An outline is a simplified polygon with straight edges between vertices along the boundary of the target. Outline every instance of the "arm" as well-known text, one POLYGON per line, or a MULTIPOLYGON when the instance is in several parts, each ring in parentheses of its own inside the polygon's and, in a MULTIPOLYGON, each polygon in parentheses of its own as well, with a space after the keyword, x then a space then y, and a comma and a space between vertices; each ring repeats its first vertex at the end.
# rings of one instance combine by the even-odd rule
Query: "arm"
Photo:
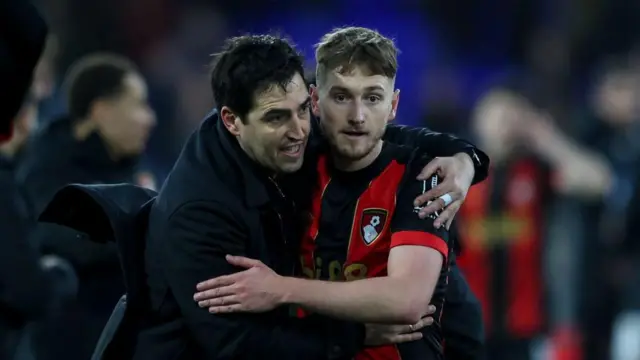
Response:
MULTIPOLYGON (((417 148, 431 156, 442 157, 446 157, 458 155, 467 159, 472 163, 475 171, 474 173, 473 184, 483 181, 488 176, 489 162, 488 156, 468 141, 461 139, 449 134, 435 132, 425 128, 389 124, 386 129, 383 139, 388 142, 417 148)), ((307 153, 312 154, 317 150, 321 150, 323 145, 322 136, 322 132, 317 118, 312 118, 311 123, 312 126, 307 153)))
POLYGON ((431 181, 418 181, 413 178, 407 180, 398 195, 395 213, 391 225, 391 249, 388 260, 388 276, 348 282, 330 282, 290 278, 282 278, 283 302, 296 304, 317 312, 339 318, 363 322, 386 323, 402 323, 411 324, 417 322, 425 313, 432 296, 448 254, 448 235, 445 229, 436 230, 429 219, 420 219, 414 211, 413 201, 415 197, 431 187, 431 181))
POLYGON ((464 154, 472 161, 475 171, 473 184, 483 181, 488 176, 489 160, 487 155, 469 142, 449 134, 441 133, 432 131, 426 128, 422 128, 390 124, 387 128, 385 133, 384 140, 393 143, 405 145, 418 148, 431 156, 441 157, 445 157, 464 154))
POLYGON ((231 358, 238 359, 258 359, 267 354, 274 358, 286 360, 302 359, 317 360, 349 358, 359 350, 364 337, 364 328, 360 325, 344 324, 318 318, 305 319, 289 318, 276 318, 273 313, 257 314, 235 314, 223 315, 211 314, 205 309, 200 308, 193 298, 198 283, 206 279, 236 272, 235 268, 225 261, 225 254, 245 255, 246 233, 225 205, 199 202, 185 205, 172 216, 158 235, 168 240, 166 258, 166 276, 168 283, 195 341, 202 348, 207 359, 231 358))

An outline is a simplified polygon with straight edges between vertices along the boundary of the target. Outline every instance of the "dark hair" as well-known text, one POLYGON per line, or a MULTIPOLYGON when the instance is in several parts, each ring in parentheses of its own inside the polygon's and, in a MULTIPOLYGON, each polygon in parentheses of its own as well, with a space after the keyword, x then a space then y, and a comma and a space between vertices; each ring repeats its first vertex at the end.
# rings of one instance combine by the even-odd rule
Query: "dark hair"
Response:
POLYGON ((324 79, 327 72, 338 69, 343 73, 347 73, 352 70, 354 66, 363 66, 373 75, 383 75, 389 78, 395 78, 398 68, 397 56, 399 52, 392 39, 386 37, 374 30, 361 27, 346 27, 335 29, 329 33, 325 34, 316 46, 316 82, 321 83, 324 79))
POLYGON ((92 104, 97 100, 118 96, 123 92, 123 81, 126 76, 133 73, 138 73, 138 69, 131 61, 124 57, 118 55, 105 53, 86 55, 74 63, 70 68, 64 81, 64 87, 66 91, 69 115, 74 120, 85 119, 89 114, 92 104))
POLYGON ((287 39, 269 35, 247 35, 228 39, 221 52, 215 55, 211 73, 211 86, 216 106, 219 112, 223 106, 227 106, 244 121, 246 116, 254 106, 254 99, 256 95, 274 86, 279 86, 285 89, 291 79, 298 73, 303 76, 304 72, 302 56, 287 39))

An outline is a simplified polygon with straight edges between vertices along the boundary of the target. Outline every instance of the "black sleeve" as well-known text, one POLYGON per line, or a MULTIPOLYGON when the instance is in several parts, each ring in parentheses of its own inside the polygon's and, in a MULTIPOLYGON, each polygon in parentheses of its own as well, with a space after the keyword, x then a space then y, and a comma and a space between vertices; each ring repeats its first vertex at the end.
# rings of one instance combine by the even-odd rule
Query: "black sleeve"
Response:
POLYGON ((72 229, 55 224, 45 223, 35 223, 35 221, 57 191, 68 183, 52 170, 28 174, 24 180, 23 187, 33 213, 31 215, 34 222, 33 230, 30 234, 31 242, 38 245, 43 253, 57 255, 69 261, 78 270, 86 269, 108 263, 118 263, 117 249, 114 243, 103 244, 90 241, 82 234, 72 229))
POLYGON ((470 156, 474 164, 475 172, 473 184, 483 181, 488 176, 489 162, 488 156, 469 142, 449 134, 436 132, 430 130, 426 128, 420 128, 390 124, 385 133, 384 140, 393 143, 418 148, 422 151, 431 156, 437 156, 441 157, 454 155, 458 153, 465 153, 470 156))
POLYGON ((4 83, 0 93, 3 100, 0 109, 0 140, 10 136, 12 120, 21 107, 27 92, 30 87, 33 71, 43 50, 47 33, 46 25, 33 6, 27 0, 0 0, 0 71, 4 83))
POLYGON ((0 307, 9 311, 2 311, 3 317, 10 316, 12 321, 21 322, 43 318, 54 305, 53 286, 47 273, 41 268, 38 253, 27 239, 26 223, 24 219, 16 208, 15 187, 4 183, 0 192, 0 253, 0 307))
POLYGON ((166 240, 166 276, 170 288, 197 344, 202 348, 207 359, 231 358, 248 360, 262 358, 268 353, 270 358, 285 360, 304 359, 315 360, 352 358, 362 344, 364 336, 364 326, 335 321, 322 318, 308 319, 289 318, 275 323, 272 314, 240 314, 214 315, 199 307, 193 298, 198 282, 238 271, 225 261, 225 254, 245 255, 246 233, 235 216, 229 213, 228 206, 206 202, 194 202, 183 206, 172 215, 163 230, 157 234, 166 240))
POLYGON ((449 233, 444 226, 438 229, 435 228, 433 223, 438 214, 432 214, 424 219, 418 218, 419 207, 414 207, 413 202, 415 198, 421 194, 426 192, 439 184, 439 179, 438 175, 434 175, 428 180, 419 181, 416 178, 422 168, 428 161, 420 161, 411 166, 399 188, 396 201, 395 211, 390 225, 391 237, 391 247, 406 245, 414 245, 430 247, 438 251, 447 259, 449 252, 449 233))

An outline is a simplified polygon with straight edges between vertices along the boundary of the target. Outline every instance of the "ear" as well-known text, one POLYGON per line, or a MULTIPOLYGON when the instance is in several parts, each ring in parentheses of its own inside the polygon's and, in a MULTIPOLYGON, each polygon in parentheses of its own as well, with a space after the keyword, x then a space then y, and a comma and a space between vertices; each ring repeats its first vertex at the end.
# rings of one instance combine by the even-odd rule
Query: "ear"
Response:
POLYGON ((320 116, 319 105, 319 92, 318 88, 314 85, 310 85, 310 94, 311 98, 312 112, 314 116, 318 117, 320 116))
POLYGON ((109 118, 110 106, 106 100, 95 100, 90 106, 89 111, 87 115, 87 119, 98 124, 108 120, 109 118))
POLYGON ((400 90, 396 89, 393 95, 392 100, 391 106, 391 110, 389 114, 388 121, 392 121, 395 119, 397 112, 399 102, 400 98, 400 90))
POLYGON ((224 125, 233 136, 239 136, 240 132, 237 123, 239 119, 234 113, 231 109, 226 106, 223 106, 220 111, 220 117, 224 125))

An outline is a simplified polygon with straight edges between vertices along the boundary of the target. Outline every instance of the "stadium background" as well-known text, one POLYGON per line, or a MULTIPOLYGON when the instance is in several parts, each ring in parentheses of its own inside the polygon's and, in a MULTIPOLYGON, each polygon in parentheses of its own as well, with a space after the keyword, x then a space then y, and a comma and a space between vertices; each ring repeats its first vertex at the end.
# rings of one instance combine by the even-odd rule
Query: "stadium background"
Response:
MULTIPOLYGON (((308 57, 309 68, 313 68, 313 44, 334 26, 356 25, 374 28, 395 39, 402 52, 397 85, 403 91, 398 122, 456 133, 478 142, 481 147, 503 138, 482 139, 474 123, 484 119, 479 104, 496 86, 505 85, 524 99, 547 120, 544 130, 533 124, 530 137, 539 137, 538 146, 519 144, 543 167, 562 178, 563 170, 548 162, 550 155, 537 153, 545 148, 545 136, 557 136, 587 156, 565 164, 572 179, 550 182, 550 192, 545 196, 541 237, 544 245, 540 275, 546 299, 541 343, 556 345, 554 349, 565 348, 567 359, 609 359, 611 330, 618 315, 640 308, 629 293, 640 284, 637 274, 640 266, 628 225, 635 206, 630 197, 637 184, 640 132, 637 125, 640 59, 636 39, 640 19, 639 2, 616 0, 512 0, 451 0, 447 1, 425 0, 262 1, 130 0, 42 0, 36 3, 50 24, 54 35, 38 75, 51 97, 41 105, 40 121, 48 121, 64 111, 64 102, 59 92, 61 78, 70 64, 80 56, 100 50, 126 54, 138 64, 149 82, 151 102, 159 120, 143 162, 160 180, 168 172, 185 137, 213 105, 206 72, 210 56, 226 37, 246 33, 276 32, 291 36, 308 57), (609 180, 607 188, 578 181, 601 176, 609 180)), ((620 343, 623 348, 640 342, 640 327, 632 338, 620 343)), ((508 118, 526 117, 518 107, 509 109, 508 118)), ((548 181, 532 179, 535 186, 546 187, 548 181)), ((519 122, 524 130, 538 120, 519 122)), ((541 358, 553 358, 544 349, 541 358)))

